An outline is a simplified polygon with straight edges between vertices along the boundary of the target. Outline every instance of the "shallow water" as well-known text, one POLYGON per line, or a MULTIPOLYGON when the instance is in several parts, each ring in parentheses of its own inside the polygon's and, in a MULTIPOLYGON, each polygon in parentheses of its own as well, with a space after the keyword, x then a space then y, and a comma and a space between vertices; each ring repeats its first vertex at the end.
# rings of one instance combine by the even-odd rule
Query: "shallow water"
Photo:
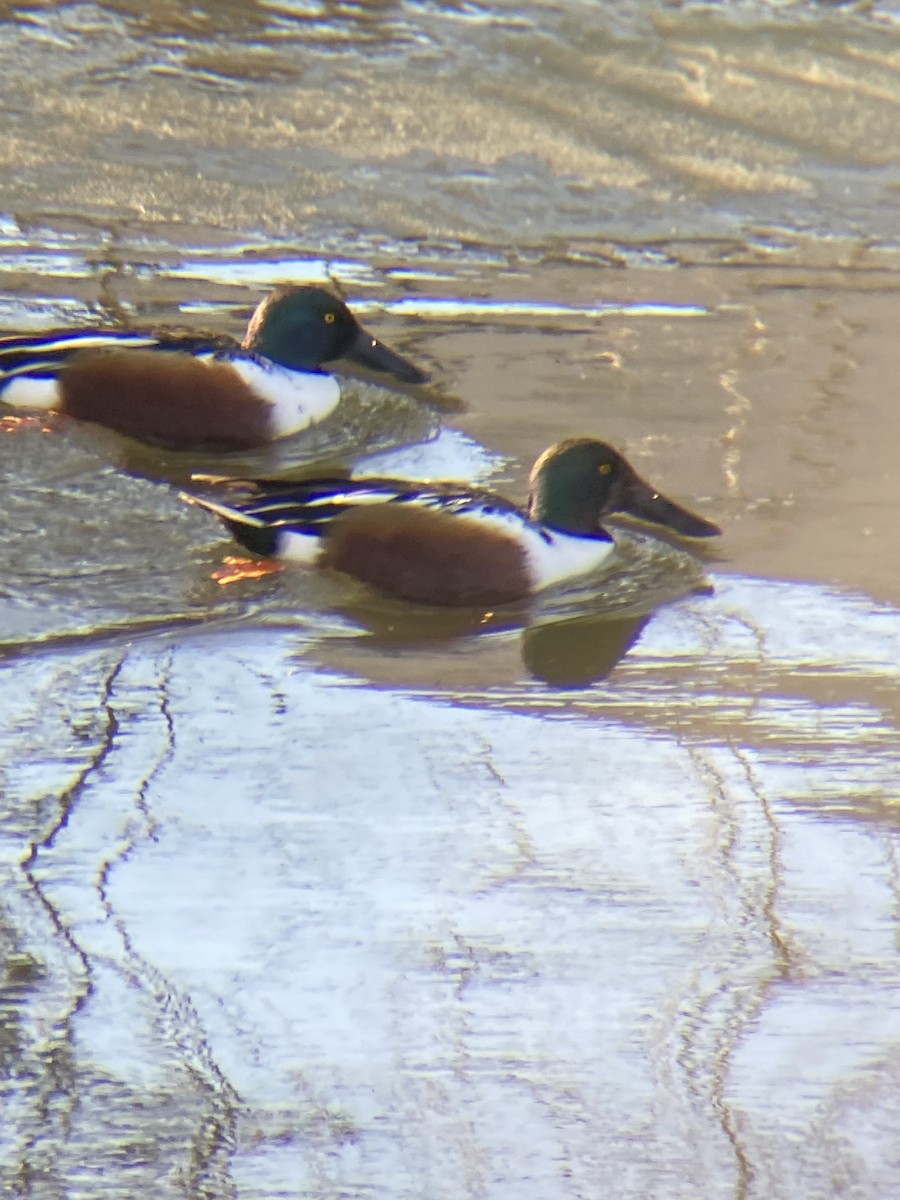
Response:
POLYGON ((312 435, 242 460, 160 454, 54 420, 0 419, 0 467, 6 516, 0 550, 0 947, 0 1179, 11 1196, 240 1197, 889 1197, 900 1191, 895 1145, 900 1072, 898 802, 900 567, 896 515, 900 30, 891 4, 693 4, 169 3, 1 5, 0 330, 95 322, 192 324, 238 333, 258 296, 274 280, 334 280, 377 335, 435 373, 434 385, 397 396, 353 379, 342 415, 312 435), (377 473, 473 477, 522 496, 529 464, 546 445, 573 432, 606 436, 667 493, 723 524, 726 537, 699 557, 630 529, 604 586, 493 614, 415 610, 300 571, 242 579, 218 525, 177 497, 193 470, 288 471, 326 460, 377 473))

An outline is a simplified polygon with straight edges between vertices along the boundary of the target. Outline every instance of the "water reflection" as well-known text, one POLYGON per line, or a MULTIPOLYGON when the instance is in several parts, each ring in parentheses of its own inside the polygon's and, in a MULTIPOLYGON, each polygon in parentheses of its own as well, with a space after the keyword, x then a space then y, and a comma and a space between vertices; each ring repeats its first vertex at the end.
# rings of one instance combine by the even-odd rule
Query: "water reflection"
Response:
MULTIPOLYGON (((312 670, 318 636, 261 627, 64 652, 0 669, 7 847, 0 945, 9 950, 0 996, 3 1111, 20 1138, 3 1153, 4 1184, 49 1195, 73 1179, 86 1196, 106 1195, 106 1179, 137 1181, 159 1195, 267 1196, 306 1180, 309 1190, 402 1197, 466 1195, 466 1167, 477 1153, 498 1164, 498 1198, 554 1196, 561 1143, 579 1164, 596 1162, 596 1114, 616 1129, 601 1159, 620 1178, 639 1135, 641 1194, 674 1199, 735 1189, 738 1180, 791 1177, 798 1140, 785 1137, 772 1102, 815 1142, 798 1169, 815 1182, 846 1164, 841 1130, 856 1138, 860 1093, 875 1137, 890 1143, 900 1011, 896 1002, 897 868, 889 803, 874 821, 852 806, 872 777, 872 755, 852 756, 848 732, 867 737, 861 705, 876 665, 885 692, 896 682, 897 612, 864 613, 853 597, 754 580, 723 580, 716 596, 639 615, 593 614, 471 637, 458 625, 459 641, 477 655, 534 638, 540 671, 567 677, 594 654, 591 674, 623 663, 615 687, 570 696, 527 683, 459 694, 451 645, 427 665, 427 686, 371 687, 343 672, 312 670), (815 708, 795 687, 817 647, 815 708), (527 1120, 529 1164, 521 1166, 521 1131, 502 1116, 514 1108, 527 1120), (844 663, 829 667, 820 654, 843 629, 844 663), (466 1118, 456 1139, 434 1094, 466 1118), (848 803, 828 809, 838 762, 848 803), (452 1186, 428 1190, 436 1153, 452 1186), (661 1106, 686 1129, 673 1143, 661 1106)), ((381 642, 373 661, 404 647, 381 642)))

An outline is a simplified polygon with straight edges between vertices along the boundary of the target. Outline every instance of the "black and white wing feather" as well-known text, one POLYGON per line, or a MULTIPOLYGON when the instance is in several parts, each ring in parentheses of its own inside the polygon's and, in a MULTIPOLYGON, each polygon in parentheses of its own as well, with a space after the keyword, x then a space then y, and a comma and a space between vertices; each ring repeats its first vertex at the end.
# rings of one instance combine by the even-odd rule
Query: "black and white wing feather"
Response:
POLYGON ((222 506, 252 522, 294 531, 322 535, 330 523, 351 511, 376 506, 401 506, 476 518, 497 514, 525 516, 516 505, 491 492, 453 484, 429 485, 389 479, 351 479, 334 477, 300 481, 234 481, 234 487, 249 493, 222 506))
POLYGON ((185 352, 196 355, 216 352, 235 347, 233 339, 208 336, 165 332, 143 333, 122 330, 61 329, 37 334, 19 334, 0 337, 0 401, 18 407, 53 407, 57 399, 55 381, 59 373, 74 356, 87 351, 124 350, 135 349, 185 352))

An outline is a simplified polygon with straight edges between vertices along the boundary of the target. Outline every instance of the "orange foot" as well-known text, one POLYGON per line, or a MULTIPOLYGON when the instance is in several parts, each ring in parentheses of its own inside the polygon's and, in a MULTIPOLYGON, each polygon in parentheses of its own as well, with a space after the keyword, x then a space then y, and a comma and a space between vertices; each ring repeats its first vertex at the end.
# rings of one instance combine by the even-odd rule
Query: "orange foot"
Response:
POLYGON ((53 432, 54 427, 52 418, 48 419, 47 414, 41 415, 29 415, 23 416, 5 415, 0 418, 0 433, 16 433, 30 427, 39 427, 43 433, 53 432))
POLYGON ((223 587, 243 580, 259 578, 285 570, 284 565, 270 559, 250 559, 227 556, 223 561, 223 566, 212 573, 212 578, 223 587))

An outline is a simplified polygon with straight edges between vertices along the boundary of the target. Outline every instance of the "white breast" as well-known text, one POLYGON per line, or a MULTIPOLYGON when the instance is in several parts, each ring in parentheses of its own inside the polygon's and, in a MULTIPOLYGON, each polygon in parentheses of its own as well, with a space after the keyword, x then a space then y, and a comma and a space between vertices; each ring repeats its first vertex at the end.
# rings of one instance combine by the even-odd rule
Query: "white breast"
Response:
POLYGON ((564 582, 595 570, 607 561, 614 551, 614 542, 600 539, 579 537, 548 530, 541 531, 531 526, 523 526, 521 540, 526 552, 526 559, 534 590, 538 591, 564 582))
POLYGON ((477 524, 483 528, 491 528, 515 541, 524 550, 531 591, 539 591, 595 570, 605 563, 614 551, 614 542, 610 540, 580 537, 557 532, 528 522, 516 513, 490 510, 477 513, 477 524))
POLYGON ((330 375, 292 370, 271 362, 237 357, 230 362, 254 393, 263 397, 271 407, 272 437, 279 438, 296 433, 325 418, 336 408, 340 398, 340 388, 336 379, 330 375))

